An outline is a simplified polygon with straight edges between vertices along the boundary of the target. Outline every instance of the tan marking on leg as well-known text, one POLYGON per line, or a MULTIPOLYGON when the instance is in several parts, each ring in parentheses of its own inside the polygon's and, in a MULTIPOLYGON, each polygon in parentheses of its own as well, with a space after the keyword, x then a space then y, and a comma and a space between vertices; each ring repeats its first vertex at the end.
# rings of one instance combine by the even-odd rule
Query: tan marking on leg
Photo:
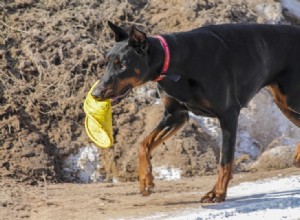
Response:
POLYGON ((163 96, 163 102, 165 106, 169 106, 172 102, 172 100, 167 96, 163 96))
POLYGON ((223 165, 225 166, 219 165, 218 172, 218 178, 216 183, 213 189, 204 196, 201 198, 201 202, 206 203, 222 202, 225 201, 228 186, 229 182, 232 178, 232 172, 233 162, 230 162, 230 163, 223 165))
POLYGON ((154 130, 142 143, 139 148, 139 174, 140 188, 140 192, 145 196, 151 195, 150 194, 154 187, 152 171, 151 158, 151 154, 156 147, 164 141, 166 140, 179 130, 184 124, 185 123, 183 123, 170 128, 164 128, 163 130, 157 129, 154 130))
MULTIPOLYGON (((218 172, 218 179, 216 184, 215 189, 216 194, 223 195, 224 193, 226 197, 227 189, 227 187, 229 183, 229 182, 232 178, 232 164, 233 164, 232 162, 223 166, 219 165, 218 172)), ((225 199, 225 197, 223 198, 225 199)))

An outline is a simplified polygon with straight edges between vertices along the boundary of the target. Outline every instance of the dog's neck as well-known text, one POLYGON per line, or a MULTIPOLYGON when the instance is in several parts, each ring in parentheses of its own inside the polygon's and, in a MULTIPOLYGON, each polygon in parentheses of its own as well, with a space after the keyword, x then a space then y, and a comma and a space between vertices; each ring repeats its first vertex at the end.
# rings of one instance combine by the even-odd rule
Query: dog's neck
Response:
POLYGON ((149 40, 150 44, 150 48, 149 57, 150 55, 149 63, 149 67, 151 67, 151 69, 149 69, 149 79, 155 82, 159 82, 166 78, 168 78, 172 80, 173 81, 177 81, 180 79, 180 75, 177 75, 176 70, 176 62, 178 62, 178 58, 177 56, 173 54, 172 56, 171 52, 172 52, 170 48, 170 40, 168 36, 158 36, 160 37, 154 36, 156 37, 150 37, 149 40))
POLYGON ((163 47, 162 47, 160 42, 157 38, 153 37, 149 37, 148 40, 149 38, 149 73, 148 78, 149 76, 149 80, 153 81, 155 79, 160 75, 163 67, 164 62, 165 54, 163 47))
POLYGON ((164 51, 164 60, 162 69, 159 76, 152 80, 155 82, 158 82, 164 79, 169 68, 170 60, 170 50, 167 42, 163 36, 158 35, 154 37, 159 40, 162 47, 164 51))

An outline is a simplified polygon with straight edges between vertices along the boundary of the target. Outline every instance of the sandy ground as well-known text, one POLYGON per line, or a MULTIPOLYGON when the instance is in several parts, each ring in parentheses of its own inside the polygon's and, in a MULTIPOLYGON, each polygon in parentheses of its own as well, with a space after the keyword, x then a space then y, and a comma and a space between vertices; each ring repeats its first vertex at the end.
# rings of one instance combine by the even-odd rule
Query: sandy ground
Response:
MULTIPOLYGON (((0 220, 21 219, 124 219, 141 218, 161 213, 168 213, 172 215, 177 211, 201 207, 205 210, 205 205, 199 203, 200 198, 206 191, 210 190, 216 180, 216 176, 205 176, 203 177, 194 177, 171 181, 162 180, 156 181, 156 192, 149 197, 142 197, 138 192, 138 182, 116 183, 70 184, 54 184, 35 187, 21 184, 6 180, 1 182, 0 211, 0 220)), ((259 180, 272 177, 284 177, 299 174, 299 170, 295 168, 264 172, 236 174, 230 185, 231 187, 242 182, 259 180)))

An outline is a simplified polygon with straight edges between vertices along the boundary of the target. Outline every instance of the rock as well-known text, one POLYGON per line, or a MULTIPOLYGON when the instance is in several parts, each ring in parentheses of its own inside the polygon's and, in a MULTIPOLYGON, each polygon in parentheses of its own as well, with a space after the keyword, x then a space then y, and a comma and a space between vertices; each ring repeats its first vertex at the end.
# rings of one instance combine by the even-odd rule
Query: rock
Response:
POLYGON ((292 146, 278 146, 267 150, 261 154, 257 161, 253 164, 251 168, 253 171, 262 170, 282 169, 292 167, 294 166, 293 161, 294 153, 296 148, 296 144, 292 146))
POLYGON ((275 139, 268 145, 266 149, 268 150, 278 146, 296 146, 298 142, 297 140, 286 136, 283 136, 275 139))

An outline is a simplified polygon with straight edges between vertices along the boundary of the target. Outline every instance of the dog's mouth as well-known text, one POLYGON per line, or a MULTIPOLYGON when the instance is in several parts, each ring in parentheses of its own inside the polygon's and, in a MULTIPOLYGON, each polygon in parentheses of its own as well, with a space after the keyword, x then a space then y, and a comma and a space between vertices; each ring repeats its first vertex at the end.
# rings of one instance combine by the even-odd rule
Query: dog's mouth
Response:
POLYGON ((111 97, 111 101, 112 105, 116 105, 117 104, 124 98, 129 94, 132 88, 129 86, 122 90, 121 94, 117 96, 111 97))

